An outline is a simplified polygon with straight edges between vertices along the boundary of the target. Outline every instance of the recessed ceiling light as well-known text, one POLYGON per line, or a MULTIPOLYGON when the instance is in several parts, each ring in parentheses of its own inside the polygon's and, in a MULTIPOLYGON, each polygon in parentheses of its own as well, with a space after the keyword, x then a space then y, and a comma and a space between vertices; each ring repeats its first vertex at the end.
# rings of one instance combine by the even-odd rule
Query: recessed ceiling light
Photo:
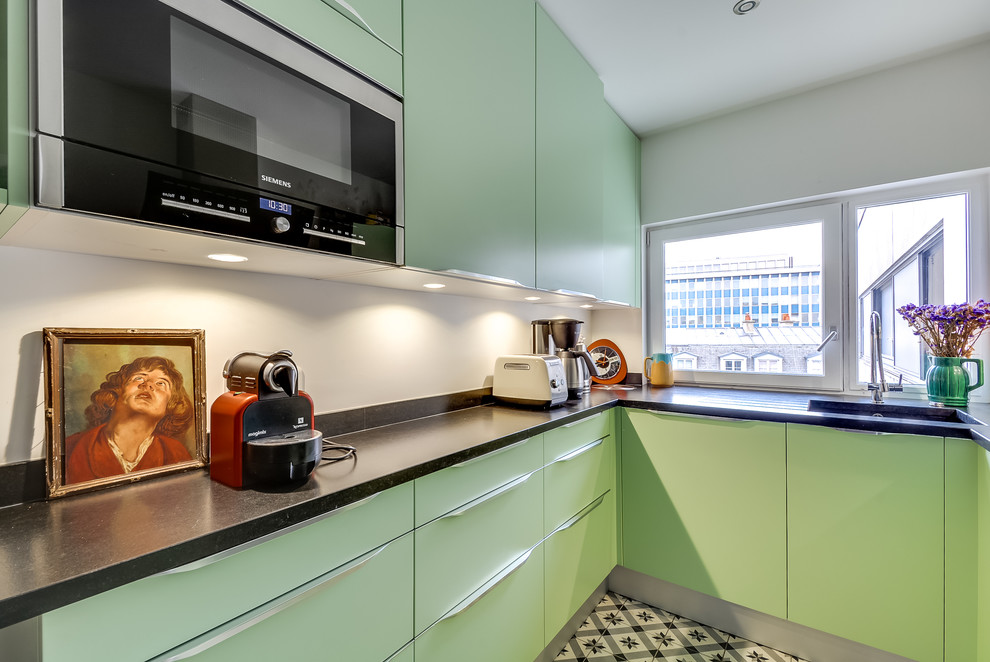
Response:
POLYGON ((744 15, 750 12, 760 5, 760 0, 738 0, 733 8, 734 13, 738 15, 744 15))
POLYGON ((447 286, 445 284, 437 283, 427 283, 423 285, 423 287, 429 289, 441 289, 447 286))
POLYGON ((537 296, 528 296, 524 298, 524 300, 529 301, 537 301, 541 299, 541 297, 537 296))
POLYGON ((243 262, 248 260, 248 258, 244 256, 226 253, 220 253, 216 254, 211 254, 207 256, 209 259, 221 262, 226 262, 230 263, 243 262))

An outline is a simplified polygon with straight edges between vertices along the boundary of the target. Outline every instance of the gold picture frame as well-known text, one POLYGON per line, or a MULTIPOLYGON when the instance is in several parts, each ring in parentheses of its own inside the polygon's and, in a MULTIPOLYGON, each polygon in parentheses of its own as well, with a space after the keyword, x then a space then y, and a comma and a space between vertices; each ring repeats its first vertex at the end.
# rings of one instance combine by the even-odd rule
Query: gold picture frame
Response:
POLYGON ((46 446, 47 450, 46 474, 49 498, 123 484, 207 465, 205 370, 205 332, 197 329, 44 328, 46 446))

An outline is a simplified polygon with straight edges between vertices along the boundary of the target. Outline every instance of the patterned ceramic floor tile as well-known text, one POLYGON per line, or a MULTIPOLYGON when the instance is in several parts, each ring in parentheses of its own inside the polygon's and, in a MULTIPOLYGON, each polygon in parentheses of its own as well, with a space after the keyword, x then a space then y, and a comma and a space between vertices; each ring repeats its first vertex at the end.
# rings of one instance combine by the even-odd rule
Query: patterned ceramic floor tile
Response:
POLYGON ((782 652, 733 636, 726 646, 725 651, 730 662, 801 662, 798 658, 782 652))
POLYGON ((615 593, 607 593, 554 661, 596 662, 806 662, 800 659, 740 638, 736 636, 615 593))

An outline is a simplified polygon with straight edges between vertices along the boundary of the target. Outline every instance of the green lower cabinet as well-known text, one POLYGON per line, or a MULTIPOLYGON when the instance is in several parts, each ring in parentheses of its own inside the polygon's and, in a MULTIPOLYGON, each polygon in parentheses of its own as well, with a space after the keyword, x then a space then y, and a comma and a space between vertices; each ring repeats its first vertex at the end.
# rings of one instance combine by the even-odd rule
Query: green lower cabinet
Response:
MULTIPOLYGON (((988 452, 969 439, 946 437, 945 442, 945 501, 944 505, 945 523, 945 639, 944 658, 946 662, 990 661, 990 651, 979 652, 980 633, 990 630, 987 620, 990 615, 990 604, 980 613, 980 584, 972 578, 978 577, 986 581, 980 570, 979 522, 980 518, 979 478, 981 458, 986 458, 988 452)), ((984 506, 984 517, 990 514, 984 506)), ((985 596, 990 596, 990 592, 981 592, 985 596)))
MULTIPOLYGON (((155 661, 192 658, 199 662, 242 662, 246 660, 292 660, 296 662, 321 661, 336 659, 352 662, 382 662, 412 639, 412 533, 403 536, 285 595, 158 657, 155 661)), ((113 648, 113 641, 104 644, 113 648)))
POLYGON ((787 424, 788 575, 788 616, 789 620, 923 662, 943 660, 944 484, 944 445, 942 437, 865 433, 787 424))
POLYGON ((595 500, 556 530, 544 543, 545 551, 545 639, 547 644, 558 633, 608 575, 616 564, 616 525, 614 495, 610 490, 595 500))
MULTIPOLYGON (((41 620, 41 648, 45 662, 130 662, 149 659, 210 631, 219 630, 251 610, 275 603, 283 595, 331 576, 335 570, 413 529, 413 485, 407 482, 310 522, 300 528, 183 566, 130 583, 42 615, 41 620)), ((383 562, 377 557, 360 576, 366 576, 383 562)), ((396 551, 392 548, 382 559, 388 559, 396 551)), ((411 584, 412 567, 405 568, 411 584)))
POLYGON ((978 533, 977 542, 979 552, 978 557, 978 603, 977 626, 978 637, 977 644, 977 661, 982 662, 990 662, 990 453, 980 447, 977 458, 978 533))
POLYGON ((622 565, 681 586, 783 618, 787 613, 785 430, 784 424, 662 414, 625 408, 617 414, 622 418, 621 430, 622 536, 622 565))
POLYGON ((412 642, 401 650, 395 653, 392 657, 388 658, 385 662, 414 662, 414 646, 412 642))
POLYGON ((515 561, 475 592, 470 595, 415 640, 415 662, 527 662, 534 659, 544 648, 543 595, 544 548, 541 544, 515 561))
POLYGON ((543 491, 542 473, 536 470, 415 530, 416 559, 415 632, 423 631, 526 550, 539 543, 543 535, 542 499, 543 491))

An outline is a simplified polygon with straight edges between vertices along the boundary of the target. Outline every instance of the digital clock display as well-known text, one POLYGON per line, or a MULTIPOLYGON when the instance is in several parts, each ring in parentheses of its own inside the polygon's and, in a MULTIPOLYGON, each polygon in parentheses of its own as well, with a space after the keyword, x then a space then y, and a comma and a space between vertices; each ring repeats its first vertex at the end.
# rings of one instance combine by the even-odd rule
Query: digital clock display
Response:
POLYGON ((292 206, 291 204, 260 197, 260 207, 265 210, 276 212, 281 214, 290 215, 292 214, 292 206))

